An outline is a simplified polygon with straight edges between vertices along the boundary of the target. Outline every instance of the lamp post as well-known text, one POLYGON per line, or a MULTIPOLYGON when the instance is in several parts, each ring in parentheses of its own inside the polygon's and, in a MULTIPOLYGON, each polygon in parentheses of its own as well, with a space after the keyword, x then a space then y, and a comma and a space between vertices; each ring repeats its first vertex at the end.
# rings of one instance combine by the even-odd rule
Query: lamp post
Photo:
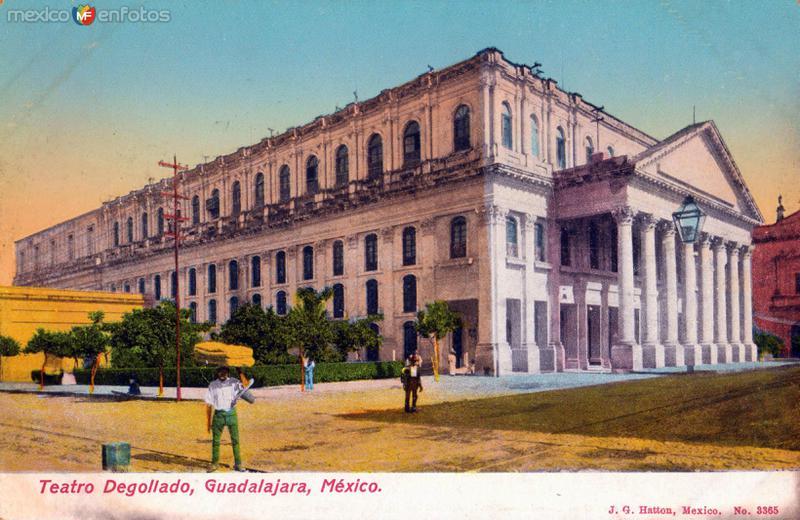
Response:
POLYGON ((685 198, 681 207, 678 211, 673 213, 672 216, 675 226, 680 238, 683 243, 694 243, 699 235, 702 229, 706 215, 699 207, 692 196, 690 195, 685 198))

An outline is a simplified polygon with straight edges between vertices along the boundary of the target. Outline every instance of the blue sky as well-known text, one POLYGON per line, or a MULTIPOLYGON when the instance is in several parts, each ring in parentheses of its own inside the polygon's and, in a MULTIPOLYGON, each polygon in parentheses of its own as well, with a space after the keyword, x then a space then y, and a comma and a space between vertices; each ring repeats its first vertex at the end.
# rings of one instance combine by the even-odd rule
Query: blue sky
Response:
POLYGON ((110 196, 123 194, 167 173, 154 166, 157 160, 177 153, 181 161, 190 165, 254 142, 274 131, 307 122, 351 101, 356 88, 362 100, 423 73, 429 65, 440 68, 469 57, 484 47, 499 47, 510 60, 527 63, 541 62, 545 75, 655 137, 664 137, 690 123, 694 104, 698 120, 715 119, 768 220, 772 220, 777 192, 782 191, 789 211, 800 208, 800 7, 796 1, 744 2, 631 2, 165 2, 107 2, 91 4, 100 10, 120 6, 170 10, 170 23, 95 23, 84 28, 74 23, 8 23, 5 10, 27 8, 69 9, 78 2, 31 2, 7 0, 0 7, 0 218, 0 265, 6 265, 10 241, 92 208, 110 196))

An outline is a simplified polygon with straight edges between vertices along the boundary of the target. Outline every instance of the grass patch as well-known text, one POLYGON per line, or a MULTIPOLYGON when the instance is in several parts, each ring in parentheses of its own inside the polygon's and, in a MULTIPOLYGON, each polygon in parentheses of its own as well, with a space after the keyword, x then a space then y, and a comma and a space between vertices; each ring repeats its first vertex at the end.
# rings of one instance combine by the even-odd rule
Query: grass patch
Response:
POLYGON ((421 412, 412 416, 394 411, 383 411, 342 415, 348 419, 402 423, 469 430, 514 430, 561 434, 573 434, 597 437, 619 437, 699 443, 723 446, 748 446, 800 451, 800 367, 791 366, 728 374, 704 373, 670 376, 608 385, 435 404, 421 407, 421 412))

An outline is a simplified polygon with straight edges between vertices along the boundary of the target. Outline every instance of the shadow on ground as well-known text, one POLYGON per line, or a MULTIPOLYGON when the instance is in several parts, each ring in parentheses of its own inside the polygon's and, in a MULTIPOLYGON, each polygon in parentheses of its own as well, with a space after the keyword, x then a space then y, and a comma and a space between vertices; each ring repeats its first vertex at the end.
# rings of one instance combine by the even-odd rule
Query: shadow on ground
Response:
POLYGON ((730 374, 698 373, 563 390, 496 397, 474 400, 422 405, 417 414, 407 414, 400 410, 343 414, 339 416, 346 419, 472 430, 510 430, 603 437, 631 437, 643 439, 700 443, 724 446, 748 446, 800 451, 800 367, 789 366, 730 374))

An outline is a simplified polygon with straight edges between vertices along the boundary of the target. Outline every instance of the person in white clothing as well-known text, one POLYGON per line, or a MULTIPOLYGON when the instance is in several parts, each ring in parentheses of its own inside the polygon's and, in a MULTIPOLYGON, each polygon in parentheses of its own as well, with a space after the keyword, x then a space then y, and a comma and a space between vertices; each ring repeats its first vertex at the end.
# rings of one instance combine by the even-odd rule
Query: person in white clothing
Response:
POLYGON ((219 466, 219 453, 222 432, 227 425, 230 434, 236 471, 244 471, 241 461, 238 425, 238 419, 235 407, 238 398, 245 389, 239 379, 229 377, 229 368, 222 366, 217 369, 216 373, 217 377, 209 386, 205 396, 205 401, 207 405, 207 430, 212 433, 212 464, 209 471, 216 471, 219 466))

